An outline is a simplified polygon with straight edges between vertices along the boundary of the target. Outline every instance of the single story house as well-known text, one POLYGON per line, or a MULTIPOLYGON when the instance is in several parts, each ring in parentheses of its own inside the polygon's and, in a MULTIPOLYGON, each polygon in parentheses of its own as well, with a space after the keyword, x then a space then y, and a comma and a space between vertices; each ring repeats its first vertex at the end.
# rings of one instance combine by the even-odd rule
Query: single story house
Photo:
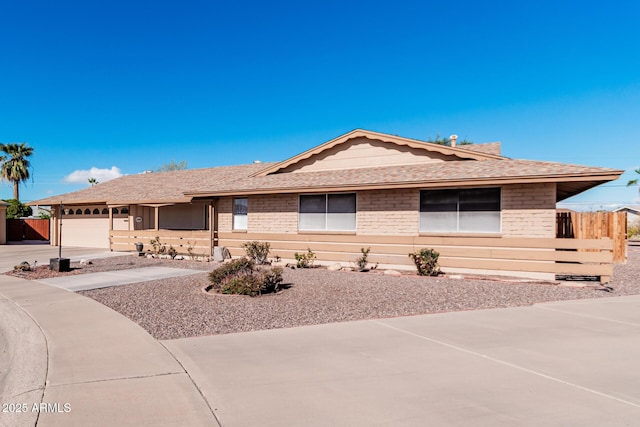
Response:
POLYGON ((242 255, 244 242, 257 240, 271 243, 271 256, 292 261, 296 252, 314 251, 319 263, 353 263, 362 248, 372 248, 368 259, 382 268, 408 269, 414 267, 408 254, 425 247, 439 251, 441 269, 448 272, 501 274, 541 278, 567 273, 599 275, 605 282, 612 273, 609 242, 556 239, 556 203, 598 185, 617 179, 623 170, 507 158, 500 154, 500 143, 461 145, 446 146, 365 130, 355 130, 280 162, 130 175, 70 193, 30 202, 34 205, 52 206, 52 244, 56 246, 61 222, 63 245, 86 246, 132 251, 139 240, 147 248, 154 237, 182 252, 211 255, 216 247, 226 247, 234 257, 242 255))

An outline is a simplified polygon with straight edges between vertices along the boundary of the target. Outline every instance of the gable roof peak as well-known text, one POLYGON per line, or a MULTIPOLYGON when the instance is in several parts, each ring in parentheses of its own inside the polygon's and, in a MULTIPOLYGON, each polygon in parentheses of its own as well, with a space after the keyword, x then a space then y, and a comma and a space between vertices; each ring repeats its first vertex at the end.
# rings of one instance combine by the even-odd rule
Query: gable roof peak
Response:
POLYGON ((439 153, 443 155, 458 157, 462 160, 480 160, 503 159, 501 155, 493 153, 489 151, 474 150, 463 148, 459 146, 455 147, 447 146, 404 137, 357 128, 297 155, 257 172, 250 176, 264 176, 278 172, 290 166, 335 147, 344 144, 353 139, 362 137, 367 139, 380 141, 384 143, 410 147, 427 151, 439 153))

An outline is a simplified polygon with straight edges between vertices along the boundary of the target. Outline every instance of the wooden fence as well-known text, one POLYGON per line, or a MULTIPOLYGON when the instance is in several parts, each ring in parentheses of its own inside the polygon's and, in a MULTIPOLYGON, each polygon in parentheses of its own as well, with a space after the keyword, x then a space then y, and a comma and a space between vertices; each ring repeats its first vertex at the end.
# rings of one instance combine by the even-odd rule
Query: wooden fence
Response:
POLYGON ((50 223, 49 219, 36 219, 29 218, 25 219, 7 219, 7 241, 36 240, 48 241, 50 237, 50 223))
POLYGON ((142 230, 120 231, 114 230, 110 232, 110 248, 114 251, 136 251, 135 245, 138 241, 144 244, 143 251, 146 252, 153 249, 151 244, 151 240, 157 238, 168 248, 172 245, 179 254, 188 254, 189 247, 195 255, 202 256, 212 256, 211 241, 211 235, 210 231, 171 230, 142 230))
POLYGON ((557 230, 556 237, 568 239, 593 239, 608 238, 613 241, 613 263, 622 263, 626 262, 627 254, 627 242, 626 238, 627 230, 627 225, 626 212, 559 212, 557 215, 557 230))
POLYGON ((408 254, 422 248, 430 248, 440 252, 439 265, 443 270, 468 272, 482 274, 496 274, 553 279, 556 275, 569 276, 598 276, 602 283, 608 283, 613 272, 613 241, 607 238, 595 239, 512 238, 477 237, 386 236, 254 233, 219 233, 219 244, 228 248, 233 256, 244 255, 243 242, 256 240, 271 243, 271 257, 279 256, 286 260, 293 260, 295 252, 306 252, 308 248, 316 254, 318 261, 352 263, 361 255, 361 248, 371 247, 369 258, 370 263, 377 263, 386 268, 414 268, 408 254))

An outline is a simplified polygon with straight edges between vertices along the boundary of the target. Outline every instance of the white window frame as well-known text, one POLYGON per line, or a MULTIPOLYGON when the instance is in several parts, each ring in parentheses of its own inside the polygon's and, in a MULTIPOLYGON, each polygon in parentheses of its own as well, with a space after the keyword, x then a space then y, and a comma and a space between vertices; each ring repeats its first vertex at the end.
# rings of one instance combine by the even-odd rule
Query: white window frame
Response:
POLYGON ((248 230, 248 197, 235 197, 232 201, 233 230, 244 231, 248 230), (242 213, 238 213, 236 210, 236 201, 245 200, 246 212, 242 213))
POLYGON ((501 187, 474 187, 472 188, 459 188, 437 189, 425 189, 420 191, 419 196, 419 212, 420 216, 419 223, 419 229, 420 233, 460 234, 497 234, 502 232, 502 196, 503 192, 501 187), (436 192, 439 191, 447 191, 456 192, 457 199, 456 204, 456 210, 442 211, 444 213, 452 213, 450 220, 455 218, 455 229, 439 228, 429 228, 428 211, 423 211, 423 194, 430 192, 436 192), (498 189, 498 199, 497 201, 499 205, 497 210, 479 211, 465 211, 460 209, 460 193, 469 190, 495 190, 498 189), (461 224, 464 220, 461 221, 461 213, 465 212, 479 214, 483 212, 493 212, 497 213, 497 227, 482 229, 474 229, 468 230, 462 229, 461 224))
POLYGON ((357 193, 353 192, 344 192, 340 193, 322 193, 300 194, 298 198, 298 230, 303 232, 316 231, 321 232, 325 231, 332 232, 355 232, 357 229, 357 208, 358 202, 357 193), (336 221, 331 221, 331 215, 335 215, 329 212, 329 197, 335 195, 353 195, 354 199, 354 211, 346 213, 353 216, 353 226, 346 228, 329 228, 329 224, 336 221), (315 227, 303 228, 303 224, 306 222, 302 216, 310 214, 301 212, 301 199, 306 196, 313 196, 315 197, 324 196, 325 201, 324 212, 315 213, 316 215, 320 214, 324 214, 324 227, 315 227))

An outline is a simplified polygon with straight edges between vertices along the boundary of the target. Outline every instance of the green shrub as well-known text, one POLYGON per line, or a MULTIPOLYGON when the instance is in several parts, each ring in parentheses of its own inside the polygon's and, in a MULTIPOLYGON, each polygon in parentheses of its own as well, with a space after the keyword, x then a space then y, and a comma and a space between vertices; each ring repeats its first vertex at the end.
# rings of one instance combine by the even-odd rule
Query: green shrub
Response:
POLYGON ((419 251, 414 252, 409 254, 416 266, 419 275, 424 276, 437 276, 440 272, 437 263, 439 257, 439 253, 432 249, 426 249, 424 248, 419 251))
POLYGON ((311 268, 316 258, 314 251, 313 253, 309 247, 306 253, 295 253, 294 256, 297 262, 297 268, 311 268))
POLYGON ((251 241, 253 242, 247 242, 242 245, 248 258, 252 259, 256 264, 260 265, 268 263, 268 257, 270 250, 270 244, 267 242, 251 241))
POLYGON ((243 257, 223 264, 223 265, 212 271, 209 275, 209 279, 216 289, 219 290, 219 286, 227 276, 237 275, 242 272, 252 271, 256 264, 251 260, 245 257, 243 257))
POLYGON ((219 292, 225 294, 233 294, 255 296, 259 294, 262 284, 260 281, 260 277, 252 272, 242 271, 233 275, 225 277, 220 285, 220 289, 219 292))
POLYGON ((278 267, 257 267, 253 261, 245 257, 243 257, 224 264, 209 274, 209 279, 211 283, 211 289, 224 294, 234 294, 256 296, 264 293, 277 292, 282 282, 282 268, 278 267))

